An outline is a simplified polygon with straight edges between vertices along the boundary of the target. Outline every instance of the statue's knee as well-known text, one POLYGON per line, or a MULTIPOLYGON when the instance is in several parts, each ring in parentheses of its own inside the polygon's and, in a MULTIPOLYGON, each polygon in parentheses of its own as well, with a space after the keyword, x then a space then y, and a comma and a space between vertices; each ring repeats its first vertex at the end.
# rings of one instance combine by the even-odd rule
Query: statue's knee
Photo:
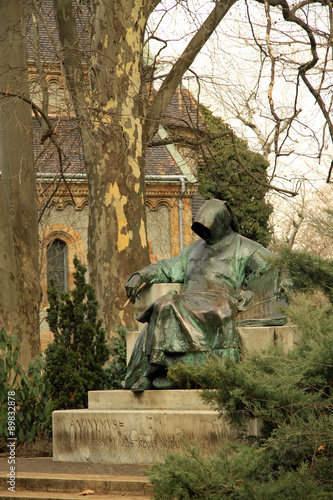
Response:
POLYGON ((219 317, 221 320, 222 324, 227 323, 230 321, 234 320, 236 316, 236 311, 227 304, 222 307, 218 309, 217 313, 219 317))
POLYGON ((155 305, 154 307, 158 309, 165 308, 171 306, 173 306, 175 302, 175 297, 179 294, 175 293, 168 293, 168 294, 161 297, 155 301, 155 305))

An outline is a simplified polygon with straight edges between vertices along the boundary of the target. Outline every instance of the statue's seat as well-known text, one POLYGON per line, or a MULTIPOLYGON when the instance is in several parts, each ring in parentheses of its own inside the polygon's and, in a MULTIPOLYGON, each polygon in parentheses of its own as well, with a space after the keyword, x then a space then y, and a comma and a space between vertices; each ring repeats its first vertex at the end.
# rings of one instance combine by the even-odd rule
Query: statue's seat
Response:
MULTIPOLYGON (((263 281, 261 290, 261 294, 257 288, 256 293, 257 300, 251 300, 247 305, 246 309, 237 316, 237 327, 240 337, 242 353, 258 351, 264 350, 274 343, 281 342, 284 351, 288 351, 299 338, 293 326, 289 324, 284 325, 285 321, 285 317, 280 312, 279 307, 286 304, 283 302, 272 302, 268 296, 268 289, 263 281), (274 317, 281 322, 276 324, 271 324, 274 317), (267 316, 263 326, 264 312, 267 316)), ((136 300, 134 307, 136 312, 140 313, 148 307, 155 300, 171 291, 177 291, 177 293, 182 293, 184 284, 180 283, 158 283, 141 290, 140 299, 136 300)), ((136 340, 144 325, 138 322, 138 330, 128 332, 127 337, 127 363, 129 360, 136 340)), ((257 285, 252 282, 253 288, 257 285)))

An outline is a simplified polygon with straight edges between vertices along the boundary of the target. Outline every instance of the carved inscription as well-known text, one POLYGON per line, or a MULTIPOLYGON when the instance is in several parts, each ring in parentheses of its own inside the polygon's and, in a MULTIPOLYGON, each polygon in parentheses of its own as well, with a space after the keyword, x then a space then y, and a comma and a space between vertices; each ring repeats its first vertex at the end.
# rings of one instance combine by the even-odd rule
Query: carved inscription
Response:
POLYGON ((76 419, 71 421, 70 430, 70 440, 72 445, 88 445, 92 443, 96 443, 100 445, 107 445, 115 446, 116 440, 112 431, 116 430, 119 426, 119 423, 115 420, 87 419, 76 419))
MULTIPOLYGON (((158 424, 153 431, 154 424, 151 416, 146 416, 145 421, 147 425, 147 432, 133 428, 133 422, 127 425, 123 420, 117 419, 101 419, 95 418, 87 419, 81 418, 72 420, 70 426, 70 441, 73 448, 80 446, 95 446, 121 448, 134 448, 156 450, 161 452, 182 449, 184 442, 191 442, 194 437, 189 433, 184 432, 181 427, 177 427, 172 431, 164 432, 158 424)), ((218 433, 214 425, 208 434, 210 434, 211 441, 216 441, 218 433), (214 434, 214 439, 211 438, 214 434)))
MULTIPOLYGON (((181 448, 182 444, 179 438, 182 434, 182 429, 177 427, 174 435, 149 432, 145 433, 140 432, 136 429, 130 428, 126 429, 124 421, 113 419, 97 419, 72 419, 70 426, 70 441, 72 446, 76 447, 80 445, 88 446, 93 444, 102 446, 126 448, 155 449, 169 450, 181 448)), ((152 418, 148 416, 145 419, 147 423, 151 424, 152 418)))

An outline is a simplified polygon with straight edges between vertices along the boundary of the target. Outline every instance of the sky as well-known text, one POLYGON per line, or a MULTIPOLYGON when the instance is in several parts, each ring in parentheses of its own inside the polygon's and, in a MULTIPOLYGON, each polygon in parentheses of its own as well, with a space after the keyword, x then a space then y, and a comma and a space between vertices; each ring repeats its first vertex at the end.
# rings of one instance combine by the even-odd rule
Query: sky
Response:
MULTIPOLYGON (((261 144, 253 130, 236 118, 237 113, 254 123, 267 141, 274 135, 274 126, 268 96, 272 80, 270 55, 275 58, 273 91, 274 111, 282 121, 294 114, 296 95, 298 116, 279 138, 280 154, 276 162, 274 153, 269 156, 272 184, 285 189, 299 191, 300 195, 291 200, 277 195, 271 195, 277 217, 295 214, 305 198, 312 200, 315 192, 325 184, 330 164, 333 157, 333 148, 321 111, 307 88, 301 83, 296 92, 297 64, 307 62, 311 57, 308 40, 304 32, 283 21, 282 15, 276 9, 270 11, 271 31, 267 32, 267 18, 264 8, 253 1, 242 1, 235 4, 197 57, 191 69, 184 77, 183 84, 203 103, 232 126, 238 135, 247 140, 252 150, 261 151, 261 144), (261 43, 263 50, 258 47, 261 43)), ((171 0, 165 0, 151 19, 148 27, 160 40, 150 40, 150 51, 156 55, 160 74, 166 73, 171 64, 183 51, 190 38, 212 7, 214 3, 191 0, 174 4, 171 0), (160 41, 168 39, 167 44, 160 41)), ((306 11, 299 11, 299 16, 308 21, 314 27, 317 43, 326 42, 321 34, 331 32, 325 8, 317 4, 306 11)), ((328 74, 322 83, 324 100, 328 106, 331 102, 333 85, 333 47, 327 55, 328 74)), ((314 87, 319 85, 322 73, 315 69, 310 74, 314 87)), ((325 49, 318 45, 318 54, 325 59, 325 49)))
MULTIPOLYGON (((182 83, 191 90, 206 105, 217 115, 226 120, 243 138, 247 139, 252 149, 260 150, 260 145, 253 131, 234 117, 236 109, 248 118, 249 110, 245 110, 245 103, 249 102, 252 113, 251 118, 265 136, 270 138, 273 128, 268 99, 271 67, 266 46, 266 56, 253 41, 252 29, 256 33, 257 41, 266 39, 266 17, 262 6, 249 2, 252 28, 248 20, 245 2, 237 2, 220 25, 217 31, 208 42, 192 66, 194 73, 188 72, 182 83), (199 89, 196 75, 200 76, 201 81, 199 89)), ((280 186, 284 185, 297 190, 302 179, 307 179, 310 185, 325 181, 330 162, 333 155, 333 148, 328 140, 322 149, 320 162, 318 158, 324 127, 324 122, 320 110, 313 97, 302 84, 298 92, 298 120, 294 122, 289 131, 290 138, 286 138, 282 150, 283 155, 279 159, 276 172, 276 181, 280 186)), ((286 27, 286 23, 281 23, 281 15, 272 13, 272 24, 277 30, 269 33, 273 55, 277 58, 273 96, 276 113, 281 119, 292 116, 294 110, 297 73, 294 62, 304 62, 310 58, 309 45, 303 33, 288 26, 287 35, 283 31, 286 27)), ((175 60, 182 51, 196 28, 206 16, 212 7, 212 2, 186 2, 187 8, 181 6, 184 2, 165 12, 171 2, 167 0, 160 8, 151 21, 149 27, 157 26, 156 35, 163 39, 168 38, 167 46, 155 39, 150 42, 151 51, 155 54, 163 48, 158 56, 160 73, 165 73, 169 63, 175 60)), ((328 30, 323 13, 313 11, 312 22, 319 30, 328 30)), ((332 52, 329 63, 332 77, 332 52)), ((313 82, 318 82, 319 76, 313 75, 313 82)), ((274 159, 272 154, 270 160, 274 169, 274 159)), ((329 100, 329 90, 325 96, 329 100)), ((326 85, 333 85, 330 80, 326 85)))

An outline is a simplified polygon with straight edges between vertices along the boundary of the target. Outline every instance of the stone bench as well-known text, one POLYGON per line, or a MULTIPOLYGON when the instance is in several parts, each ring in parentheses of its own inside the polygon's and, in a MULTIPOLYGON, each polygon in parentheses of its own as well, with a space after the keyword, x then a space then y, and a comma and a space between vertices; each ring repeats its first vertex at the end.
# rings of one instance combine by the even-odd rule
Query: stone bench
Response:
MULTIPOLYGON (((265 326, 261 327, 255 326, 238 327, 242 351, 244 354, 258 352, 265 350, 275 343, 280 343, 284 352, 288 352, 299 339, 295 327, 289 324, 282 326, 265 326)), ((135 311, 139 313, 148 307, 155 300, 173 290, 181 293, 183 289, 183 283, 163 283, 161 284, 155 284, 143 290, 140 297, 134 304, 135 311)), ((134 345, 144 324, 138 322, 138 330, 128 332, 126 337, 127 349, 127 363, 128 363, 134 347, 134 345)))

